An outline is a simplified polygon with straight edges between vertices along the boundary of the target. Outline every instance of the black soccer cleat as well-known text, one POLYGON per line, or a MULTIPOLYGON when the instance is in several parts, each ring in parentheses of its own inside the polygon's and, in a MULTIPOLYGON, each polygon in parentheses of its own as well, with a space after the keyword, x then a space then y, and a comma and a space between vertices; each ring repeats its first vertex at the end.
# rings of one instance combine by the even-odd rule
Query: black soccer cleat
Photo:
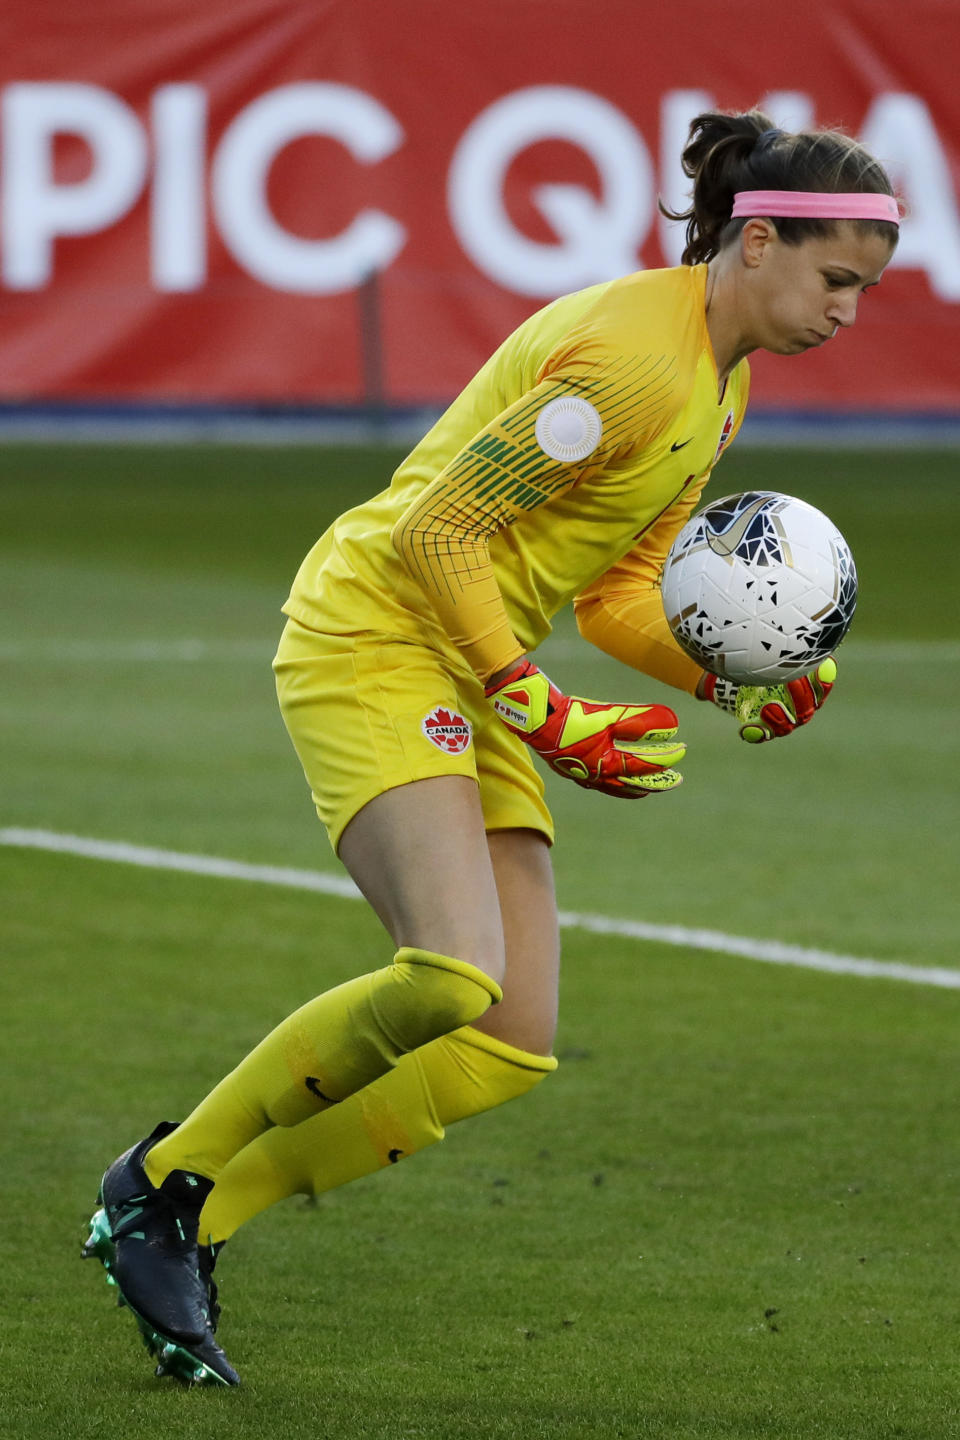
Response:
MULTIPOLYGON (((155 1372, 157 1376, 170 1376, 187 1386, 218 1386, 239 1384, 239 1378, 228 1362, 223 1351, 212 1339, 215 1324, 213 1320, 202 1344, 188 1347, 163 1336, 127 1303, 118 1288, 117 1301, 119 1306, 130 1309, 148 1353, 157 1362, 155 1372)), ((89 1237, 82 1249, 82 1257, 99 1259, 106 1273, 108 1283, 116 1288, 114 1273, 116 1250, 110 1231, 105 1211, 101 1208, 91 1217, 89 1237)))
POLYGON ((155 1143, 177 1127, 166 1122, 112 1164, 103 1177, 100 1196, 115 1247, 114 1277, 126 1303, 162 1334, 177 1342, 203 1343, 209 1323, 206 1287, 199 1276, 196 1237, 200 1211, 213 1183, 206 1178, 174 1170, 159 1188, 153 1186, 143 1168, 143 1159, 155 1143))
POLYGON ((82 1254, 100 1259, 121 1300, 133 1313, 147 1349, 158 1360, 157 1374, 168 1374, 187 1384, 238 1384, 240 1379, 213 1338, 216 1289, 209 1274, 201 1274, 196 1236, 199 1216, 213 1183, 205 1177, 176 1170, 155 1188, 142 1167, 150 1147, 177 1127, 165 1121, 148 1137, 116 1160, 104 1174, 99 1198, 103 1208, 92 1218, 90 1235, 82 1254))

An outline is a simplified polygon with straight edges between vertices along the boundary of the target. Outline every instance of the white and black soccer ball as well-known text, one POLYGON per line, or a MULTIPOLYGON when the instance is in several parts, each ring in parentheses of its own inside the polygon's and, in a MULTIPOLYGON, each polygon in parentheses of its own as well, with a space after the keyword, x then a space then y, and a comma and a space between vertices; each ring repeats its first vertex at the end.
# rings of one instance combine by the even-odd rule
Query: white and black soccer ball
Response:
POLYGON ((695 514, 678 534, 667 557, 662 578, 662 602, 671 631, 683 650, 707 670, 741 684, 774 685, 808 674, 836 649, 849 629, 857 601, 857 575, 851 551, 839 530, 823 513, 800 499, 774 492, 751 491, 715 500, 695 514))

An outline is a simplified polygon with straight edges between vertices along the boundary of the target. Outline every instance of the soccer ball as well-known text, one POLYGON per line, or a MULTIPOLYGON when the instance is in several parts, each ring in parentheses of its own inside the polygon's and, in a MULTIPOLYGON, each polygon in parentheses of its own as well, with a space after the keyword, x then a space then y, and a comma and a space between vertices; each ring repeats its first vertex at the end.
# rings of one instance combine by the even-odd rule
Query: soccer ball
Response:
POLYGON ((851 623, 857 600, 857 575, 850 549, 836 526, 822 513, 802 500, 775 492, 752 491, 715 500, 692 517, 676 537, 665 562, 661 588, 664 611, 674 637, 687 654, 707 670, 741 684, 776 685, 809 673, 839 646, 851 623))

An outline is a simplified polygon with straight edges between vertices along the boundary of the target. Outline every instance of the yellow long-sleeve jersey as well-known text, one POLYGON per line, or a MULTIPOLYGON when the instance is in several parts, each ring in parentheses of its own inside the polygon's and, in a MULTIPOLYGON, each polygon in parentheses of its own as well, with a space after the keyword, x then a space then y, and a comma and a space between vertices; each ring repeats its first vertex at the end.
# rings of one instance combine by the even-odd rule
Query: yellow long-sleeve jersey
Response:
POLYGON ((673 642, 659 603, 659 574, 671 541, 692 511, 718 456, 737 432, 746 406, 749 379, 746 361, 737 365, 721 394, 705 317, 706 265, 640 272, 563 297, 529 318, 507 339, 397 470, 388 489, 337 519, 306 557, 283 610, 312 629, 343 634, 369 630, 460 653, 484 680, 539 644, 549 632, 551 617, 573 599, 583 635, 623 661, 680 688, 693 689, 701 672, 673 642))

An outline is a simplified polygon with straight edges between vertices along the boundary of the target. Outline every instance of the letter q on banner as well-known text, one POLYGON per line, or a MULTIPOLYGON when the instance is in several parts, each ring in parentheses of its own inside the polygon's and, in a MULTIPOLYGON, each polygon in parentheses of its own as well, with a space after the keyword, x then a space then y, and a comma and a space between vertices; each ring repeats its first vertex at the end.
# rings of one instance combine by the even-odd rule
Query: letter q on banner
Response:
POLYGON ((455 152, 449 173, 448 202, 452 224, 463 248, 478 268, 505 288, 528 296, 549 297, 638 269, 637 252, 650 226, 654 199, 653 167, 645 143, 633 125, 615 105, 592 93, 575 87, 539 86, 510 93, 483 111, 466 131, 455 152), (538 243, 516 230, 504 206, 504 184, 511 161, 524 149, 546 139, 562 139, 584 150, 596 167, 603 187, 600 200, 581 185, 543 184, 534 191, 535 202, 561 238, 559 244, 538 243))
POLYGON ((335 83, 305 82, 278 87, 251 104, 235 119, 221 141, 212 169, 213 203, 222 237, 237 261, 265 284, 284 291, 329 295, 355 287, 372 271, 387 267, 406 242, 405 228, 380 210, 365 209, 335 238, 308 241, 280 227, 268 207, 266 192, 270 166, 281 149, 295 139, 314 134, 330 136, 342 143, 359 162, 375 163, 394 151, 404 138, 401 127, 388 110, 374 98, 353 87, 335 83))

